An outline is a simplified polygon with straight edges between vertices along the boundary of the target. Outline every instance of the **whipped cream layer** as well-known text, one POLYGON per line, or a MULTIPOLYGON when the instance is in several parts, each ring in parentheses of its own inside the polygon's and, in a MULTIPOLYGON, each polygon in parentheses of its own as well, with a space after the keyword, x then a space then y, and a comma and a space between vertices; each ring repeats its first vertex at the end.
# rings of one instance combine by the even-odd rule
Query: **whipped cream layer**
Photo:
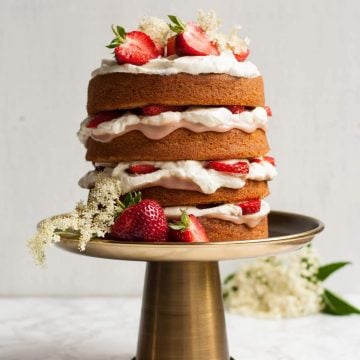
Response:
POLYGON ((266 110, 262 107, 257 107, 251 110, 246 110, 239 114, 234 114, 228 109, 224 107, 191 107, 186 110, 181 112, 167 111, 155 116, 146 116, 138 115, 128 112, 115 119, 101 123, 95 128, 88 128, 87 125, 90 119, 84 120, 78 133, 79 139, 84 145, 89 137, 101 142, 109 142, 115 138, 135 130, 142 132, 148 138, 155 140, 161 139, 179 128, 184 128, 197 133, 209 131, 224 132, 234 129, 238 129, 248 133, 254 132, 257 129, 262 129, 266 132, 268 119, 266 110))
POLYGON ((253 214, 243 215, 241 207, 235 204, 226 204, 204 209, 199 209, 195 207, 165 207, 164 211, 167 218, 172 219, 179 218, 181 215, 181 211, 185 209, 188 214, 192 214, 198 217, 202 217, 213 218, 226 221, 229 221, 238 225, 245 224, 252 228, 258 225, 263 218, 270 213, 270 207, 268 203, 262 200, 261 201, 261 207, 259 212, 253 214))
POLYGON ((270 180, 277 175, 276 168, 268 162, 263 160, 259 162, 248 162, 248 160, 234 160, 220 161, 223 163, 231 164, 240 161, 249 163, 249 168, 249 173, 245 174, 222 172, 205 168, 205 161, 183 160, 185 161, 167 162, 154 162, 150 161, 144 162, 123 162, 113 167, 108 164, 95 164, 105 167, 102 172, 95 171, 90 171, 79 181, 79 185, 84 188, 92 188, 98 176, 107 176, 119 179, 124 193, 141 189, 158 186, 165 188, 194 191, 198 191, 207 194, 211 194, 222 187, 234 189, 240 189, 245 186, 246 180, 265 181, 270 180), (152 165, 159 170, 146 174, 129 174, 127 171, 130 165, 137 165, 142 164, 152 165))
POLYGON ((161 57, 151 60, 147 63, 140 66, 129 64, 118 64, 115 59, 106 59, 102 60, 101 66, 92 72, 92 77, 110 73, 126 73, 141 74, 164 75, 172 75, 182 73, 186 73, 194 75, 205 73, 222 73, 231 75, 237 77, 244 77, 248 78, 260 76, 259 71, 255 65, 249 61, 238 62, 231 51, 224 51, 218 56, 213 55, 203 56, 185 56, 179 57, 175 56, 167 57, 161 57))

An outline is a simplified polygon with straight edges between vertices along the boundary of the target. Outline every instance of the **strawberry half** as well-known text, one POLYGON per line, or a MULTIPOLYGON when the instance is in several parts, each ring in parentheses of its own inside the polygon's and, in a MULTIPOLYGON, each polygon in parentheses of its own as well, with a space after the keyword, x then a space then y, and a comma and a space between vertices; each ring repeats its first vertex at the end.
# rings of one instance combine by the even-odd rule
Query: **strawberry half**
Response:
POLYGON ((255 162, 259 163, 263 161, 265 161, 269 162, 272 166, 276 166, 275 162, 275 158, 274 158, 271 156, 263 156, 263 158, 255 158, 248 160, 251 162, 255 162))
POLYGON ((264 157, 263 159, 268 162, 274 166, 276 166, 275 159, 274 157, 268 156, 264 156, 264 157))
POLYGON ((230 110, 233 114, 239 114, 245 111, 246 110, 245 106, 239 105, 230 105, 225 107, 230 110))
POLYGON ((126 33, 123 27, 113 25, 112 30, 116 37, 112 41, 107 47, 113 49, 118 64, 122 64, 126 63, 136 65, 142 65, 148 62, 152 59, 156 58, 160 55, 159 50, 156 46, 152 39, 145 33, 140 31, 134 31, 126 33))
POLYGON ((176 35, 175 35, 171 37, 167 40, 166 51, 166 56, 171 56, 176 54, 176 35))
POLYGON ((264 110, 265 109, 267 114, 269 117, 272 116, 272 111, 270 107, 268 106, 264 106, 264 110))
POLYGON ((267 161, 268 162, 274 166, 276 166, 275 159, 274 157, 269 156, 265 156, 262 158, 255 158, 248 160, 252 163, 254 162, 259 163, 263 161, 267 161))
POLYGON ((248 48, 235 52, 233 50, 233 53, 237 61, 241 62, 245 61, 248 57, 250 53, 250 49, 248 48))
POLYGON ((225 163, 218 161, 209 161, 205 166, 205 168, 210 169, 212 169, 221 172, 237 173, 241 174, 245 174, 249 173, 249 165, 248 163, 244 161, 240 161, 232 164, 225 163))
POLYGON ((170 229, 169 233, 169 237, 170 241, 181 242, 207 242, 209 241, 208 237, 204 228, 200 222, 195 215, 192 214, 188 215, 183 209, 182 213, 181 218, 178 222, 169 224, 170 229))
POLYGON ((90 119, 86 126, 88 128, 96 128, 99 124, 103 122, 110 121, 122 115, 122 111, 112 110, 114 111, 108 111, 100 112, 90 119))
POLYGON ((167 220, 163 210, 159 203, 153 200, 146 199, 141 201, 141 197, 138 192, 134 197, 129 193, 123 202, 128 202, 118 217, 116 218, 114 223, 111 228, 111 236, 119 239, 126 240, 150 242, 162 242, 167 241, 168 233, 168 229, 167 220))
POLYGON ((214 42, 209 39, 206 33, 198 24, 191 22, 186 24, 175 16, 169 15, 168 17, 173 23, 169 25, 171 30, 178 34, 175 40, 175 51, 177 55, 182 56, 190 55, 191 56, 197 56, 218 55, 220 54, 219 50, 217 46, 214 42))
POLYGON ((243 202, 239 203, 238 206, 240 206, 242 210, 242 215, 248 215, 256 213, 260 211, 261 205, 261 200, 259 199, 255 199, 257 200, 250 200, 243 202))
POLYGON ((151 116, 158 115, 161 113, 169 111, 175 111, 175 112, 179 111, 183 111, 185 107, 181 106, 176 106, 158 105, 150 105, 140 108, 142 115, 147 116, 151 116))
POLYGON ((133 174, 146 174, 154 172, 159 170, 152 165, 146 164, 138 164, 136 165, 130 165, 128 169, 127 170, 128 173, 133 174))

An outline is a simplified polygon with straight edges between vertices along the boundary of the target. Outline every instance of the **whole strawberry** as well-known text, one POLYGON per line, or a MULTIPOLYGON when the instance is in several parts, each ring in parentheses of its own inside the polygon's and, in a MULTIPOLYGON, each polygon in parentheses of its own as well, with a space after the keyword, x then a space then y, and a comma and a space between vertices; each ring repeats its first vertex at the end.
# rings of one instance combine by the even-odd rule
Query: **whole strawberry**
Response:
POLYGON ((157 58, 160 54, 155 44, 151 38, 145 33, 140 31, 134 31, 126 33, 123 27, 119 26, 112 26, 112 29, 116 37, 115 37, 107 47, 113 49, 114 49, 115 58, 120 65, 126 63, 136 65, 142 65, 148 62, 152 59, 157 58))
POLYGON ((188 215, 184 209, 182 212, 181 219, 177 222, 169 224, 170 230, 169 237, 170 241, 181 242, 207 242, 209 241, 208 237, 204 228, 196 216, 192 214, 188 215))
POLYGON ((162 242, 167 241, 168 233, 168 226, 166 217, 162 208, 158 202, 147 199, 142 201, 140 193, 133 194, 129 193, 125 198, 122 204, 122 210, 115 220, 115 221, 111 229, 111 236, 123 240, 150 242, 162 242))
POLYGON ((197 24, 192 22, 185 23, 175 16, 169 14, 168 18, 173 22, 169 26, 171 30, 177 34, 175 38, 170 38, 172 39, 167 45, 168 49, 167 50, 168 56, 173 54, 173 52, 180 56, 196 56, 219 55, 220 53, 217 44, 210 40, 207 35, 205 31, 197 24))

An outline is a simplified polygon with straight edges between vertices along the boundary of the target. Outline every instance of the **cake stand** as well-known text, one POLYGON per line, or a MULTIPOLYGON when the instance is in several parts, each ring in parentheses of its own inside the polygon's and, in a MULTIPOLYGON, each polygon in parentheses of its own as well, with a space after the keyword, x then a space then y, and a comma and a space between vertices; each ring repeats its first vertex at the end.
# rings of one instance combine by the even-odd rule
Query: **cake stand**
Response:
POLYGON ((323 230, 324 226, 319 220, 307 216, 291 213, 272 211, 269 215, 269 225, 270 237, 266 239, 210 243, 145 243, 121 242, 113 240, 95 239, 89 242, 85 252, 79 252, 77 239, 63 236, 57 245, 62 249, 79 254, 103 258, 147 262, 136 360, 229 360, 229 356, 218 262, 223 260, 275 255, 299 249, 312 240, 315 235, 323 230))

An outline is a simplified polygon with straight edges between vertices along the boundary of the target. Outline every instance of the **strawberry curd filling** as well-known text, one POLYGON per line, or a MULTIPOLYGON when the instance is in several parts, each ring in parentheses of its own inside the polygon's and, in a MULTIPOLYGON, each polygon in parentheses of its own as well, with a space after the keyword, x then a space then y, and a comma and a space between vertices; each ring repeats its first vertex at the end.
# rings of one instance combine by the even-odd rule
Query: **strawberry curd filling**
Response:
POLYGON ((79 181, 79 185, 84 188, 92 188, 98 176, 106 176, 116 178, 120 180, 125 193, 151 187, 159 186, 164 188, 194 191, 198 191, 207 194, 211 194, 222 187, 235 189, 239 189, 245 186, 246 180, 265 181, 273 179, 277 174, 275 166, 261 157, 251 160, 231 160, 221 161, 222 164, 230 164, 243 163, 248 170, 242 173, 224 172, 207 167, 208 162, 188 160, 173 162, 134 162, 130 163, 124 162, 117 164, 115 167, 110 164, 95 164, 101 167, 101 172, 94 170, 89 172, 79 181), (132 174, 128 172, 129 167, 139 165, 152 165, 156 170, 152 172, 143 174, 132 174))
POLYGON ((165 214, 168 219, 173 219, 181 217, 181 211, 185 209, 188 214, 192 214, 198 217, 204 217, 217 219, 225 221, 229 221, 238 225, 245 224, 252 228, 258 225, 263 218, 268 215, 270 211, 270 207, 268 203, 261 199, 261 204, 260 211, 252 214, 243 215, 241 207, 236 204, 225 204, 209 208, 203 209, 199 209, 195 207, 189 207, 185 206, 181 207, 165 207, 164 210, 165 214))
POLYGON ((115 59, 106 59, 102 60, 101 66, 92 72, 92 77, 110 73, 127 73, 140 74, 163 75, 172 75, 182 73, 186 73, 194 75, 205 73, 222 73, 237 77, 241 77, 250 78, 260 76, 258 68, 250 61, 239 62, 231 51, 225 51, 218 55, 196 56, 183 56, 179 57, 175 55, 168 57, 159 57, 151 60, 144 65, 123 64, 119 65, 115 59))
POLYGON ((94 128, 86 127, 91 119, 85 119, 81 125, 78 135, 80 141, 85 144, 89 137, 101 142, 109 142, 115 138, 135 130, 142 132, 148 138, 155 140, 163 138, 179 128, 184 128, 197 133, 209 131, 224 132, 234 129, 238 129, 248 133, 253 132, 258 129, 266 131, 267 127, 268 117, 266 110, 262 107, 257 107, 251 110, 246 110, 238 114, 234 114, 228 109, 224 107, 191 107, 184 111, 169 111, 163 112, 158 115, 149 116, 139 115, 129 112, 127 112, 121 116, 110 121, 106 121, 99 124, 94 128))

